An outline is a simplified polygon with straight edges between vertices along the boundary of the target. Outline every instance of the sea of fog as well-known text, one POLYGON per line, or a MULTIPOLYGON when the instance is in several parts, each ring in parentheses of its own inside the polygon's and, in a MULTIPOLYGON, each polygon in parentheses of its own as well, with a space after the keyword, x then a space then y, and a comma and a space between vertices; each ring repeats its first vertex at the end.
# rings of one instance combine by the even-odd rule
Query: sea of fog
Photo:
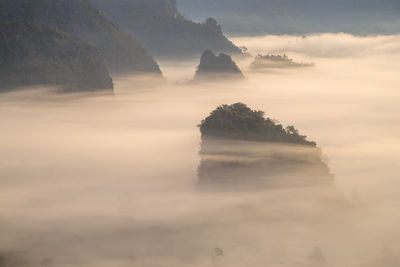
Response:
POLYGON ((243 81, 197 84, 190 83, 198 61, 160 62, 166 80, 157 81, 147 77, 115 77, 115 95, 85 95, 49 93, 46 87, 0 95, 0 267, 29 266, 66 266, 215 267, 289 267, 293 266, 316 267, 400 267, 400 176, 400 36, 357 37, 344 34, 325 34, 305 36, 271 36, 233 39, 236 44, 246 46, 253 56, 262 53, 285 53, 295 61, 315 63, 315 67, 272 70, 263 73, 248 71, 252 58, 235 59, 247 78, 243 81), (268 117, 279 120, 283 125, 294 125, 311 140, 316 141, 335 176, 335 188, 278 188, 256 191, 210 191, 198 190, 197 168, 199 163, 200 132, 197 126, 217 105, 242 102, 254 109, 264 110, 268 117))

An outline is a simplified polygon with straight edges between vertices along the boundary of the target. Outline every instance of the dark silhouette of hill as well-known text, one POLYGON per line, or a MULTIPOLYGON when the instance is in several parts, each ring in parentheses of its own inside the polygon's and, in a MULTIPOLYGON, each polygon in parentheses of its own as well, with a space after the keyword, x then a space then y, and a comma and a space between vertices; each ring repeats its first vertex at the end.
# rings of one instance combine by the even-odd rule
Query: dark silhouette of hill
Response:
POLYGON ((244 78, 244 77, 241 71, 234 61, 232 60, 231 56, 222 53, 217 56, 210 50, 207 50, 203 52, 200 60, 200 64, 198 65, 195 77, 195 80, 203 79, 207 79, 207 80, 211 79, 226 78, 244 78))
POLYGON ((91 0, 97 7, 104 11, 107 15, 124 28, 128 32, 137 38, 155 55, 171 57, 194 56, 200 55, 206 49, 211 49, 214 51, 228 53, 241 53, 241 50, 237 47, 224 36, 221 27, 214 18, 208 18, 205 23, 195 23, 187 19, 180 14, 178 10, 176 0, 91 0))
POLYGON ((86 41, 94 44, 107 64, 111 72, 115 73, 128 72, 141 72, 160 73, 160 69, 154 60, 140 44, 126 33, 116 24, 112 22, 100 11, 96 8, 87 0, 14 0, 1 0, 0 5, 0 22, 4 23, 16 20, 25 20, 32 23, 41 24, 60 30, 86 41))
POLYGON ((205 119, 200 123, 200 130, 203 138, 210 137, 217 138, 269 142, 284 142, 310 146, 315 147, 316 143, 312 141, 308 141, 305 136, 299 134, 298 130, 291 126, 285 128, 280 124, 269 118, 264 118, 264 112, 255 110, 252 110, 243 103, 238 103, 230 105, 222 105, 218 107, 205 119))
POLYGON ((307 140, 306 136, 301 135, 293 126, 284 127, 273 120, 264 117, 264 112, 251 109, 241 102, 231 105, 223 105, 218 107, 206 118, 199 125, 202 137, 200 154, 201 159, 198 171, 199 183, 203 185, 221 188, 261 188, 281 186, 307 186, 332 184, 333 178, 327 165, 322 159, 321 150, 317 147, 315 142, 307 140))
POLYGON ((111 78, 105 65, 96 48, 78 39, 74 38, 63 32, 55 30, 46 26, 33 24, 23 21, 19 21, 5 24, 0 24, 0 92, 14 89, 20 87, 42 85, 57 85, 68 91, 112 90, 113 86, 111 78))
POLYGON ((346 32, 356 34, 391 34, 400 32, 400 1, 396 0, 278 0, 249 0, 245 1, 239 0, 178 0, 179 8, 184 14, 200 20, 208 16, 216 17, 222 23, 224 30, 230 34, 244 35, 271 34, 302 34, 320 32, 346 32))
POLYGON ((308 67, 312 67, 315 65, 312 63, 299 63, 294 61, 285 54, 281 55, 277 55, 270 54, 266 55, 258 55, 251 64, 250 69, 257 71, 261 71, 266 69, 277 68, 293 68, 308 67))

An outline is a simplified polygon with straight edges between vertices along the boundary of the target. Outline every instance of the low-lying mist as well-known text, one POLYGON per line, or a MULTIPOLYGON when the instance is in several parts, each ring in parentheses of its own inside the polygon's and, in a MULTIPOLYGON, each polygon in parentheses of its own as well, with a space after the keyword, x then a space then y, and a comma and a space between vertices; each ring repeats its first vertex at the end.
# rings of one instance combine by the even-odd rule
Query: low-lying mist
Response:
POLYGON ((297 61, 312 62, 316 66, 309 68, 272 70, 265 73, 251 72, 249 68, 252 58, 236 59, 246 78, 242 81, 196 84, 190 83, 199 61, 175 62, 160 62, 166 81, 154 81, 148 77, 134 77, 114 78, 115 95, 53 94, 44 88, 0 94, 0 266, 238 266, 303 266, 396 267, 400 265, 400 239, 398 206, 400 202, 399 162, 400 158, 400 75, 400 36, 383 36, 359 37, 343 34, 328 34, 309 36, 271 36, 233 39, 236 44, 247 46, 252 55, 285 53, 297 61), (267 116, 278 120, 285 125, 294 125, 311 140, 316 141, 335 180, 333 186, 263 188, 259 190, 199 190, 197 173, 200 160, 200 133, 197 126, 217 105, 243 102, 252 108, 265 111, 267 116))

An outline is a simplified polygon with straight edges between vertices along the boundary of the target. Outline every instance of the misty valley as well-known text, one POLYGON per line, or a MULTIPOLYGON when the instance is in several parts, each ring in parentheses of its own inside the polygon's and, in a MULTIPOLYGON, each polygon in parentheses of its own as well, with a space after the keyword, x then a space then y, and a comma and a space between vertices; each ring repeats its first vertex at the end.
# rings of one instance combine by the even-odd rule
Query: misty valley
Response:
MULTIPOLYGON (((270 1, 250 1, 242 13, 234 8, 240 2, 232 0, 232 6, 220 14, 221 0, 202 6, 190 0, 0 0, 0 224, 0 267, 138 266, 143 267, 241 267, 245 266, 298 267, 400 267, 400 261, 400 180, 400 105, 400 36, 394 32, 375 33, 385 27, 387 20, 369 34, 360 35, 369 29, 353 24, 343 33, 329 30, 346 24, 329 25, 326 20, 320 33, 312 27, 305 33, 309 20, 299 24, 298 33, 284 24, 274 32, 271 25, 262 30, 237 26, 236 16, 260 16, 264 4, 285 12, 270 1), (224 27, 238 30, 229 36, 224 33, 224 27), (185 14, 207 19, 196 22, 185 14), (210 15, 222 18, 222 25, 210 15), (238 12, 228 20, 225 15, 238 12)), ((397 4, 384 0, 394 10, 379 9, 374 1, 367 2, 378 9, 373 22, 397 9, 397 4)), ((329 4, 319 4, 333 12, 349 6, 340 0, 334 0, 329 4)), ((276 21, 269 12, 267 20, 280 25, 285 16, 276 21)), ((287 5, 304 12, 298 5, 286 0, 287 5)), ((260 28, 264 21, 252 25, 260 28)))

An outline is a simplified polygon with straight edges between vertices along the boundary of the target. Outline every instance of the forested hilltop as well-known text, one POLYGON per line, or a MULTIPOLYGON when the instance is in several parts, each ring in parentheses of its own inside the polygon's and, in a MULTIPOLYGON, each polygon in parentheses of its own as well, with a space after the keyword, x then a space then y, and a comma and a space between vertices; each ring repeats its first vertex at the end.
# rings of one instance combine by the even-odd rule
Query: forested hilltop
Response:
POLYGON ((157 64, 144 48, 134 39, 126 33, 116 24, 112 22, 100 11, 96 8, 87 0, 14 0, 0 0, 0 23, 5 23, 17 20, 25 20, 32 23, 41 24, 63 31, 71 35, 79 38, 96 46, 111 72, 115 73, 132 72, 140 72, 161 73, 157 64))
POLYGON ((167 57, 198 56, 206 49, 210 49, 216 52, 221 52, 233 54, 241 53, 241 50, 224 36, 221 27, 214 18, 209 18, 203 23, 196 23, 184 17, 179 13, 176 0, 91 0, 95 5, 102 10, 113 20, 123 27, 123 29, 137 38, 152 54, 167 57))
POLYGON ((264 112, 251 109, 241 102, 230 105, 222 105, 213 110, 209 116, 203 120, 199 126, 201 133, 200 163, 198 168, 199 184, 207 187, 233 189, 263 189, 271 187, 280 187, 332 185, 334 176, 330 173, 328 165, 323 161, 321 151, 313 141, 308 141, 306 136, 300 135, 297 129, 292 126, 284 127, 273 120, 264 117, 264 112))
POLYGON ((396 0, 249 0, 245 1, 239 0, 178 0, 179 7, 183 14, 193 17, 197 20, 201 20, 208 16, 214 16, 220 21, 227 33, 238 35, 283 34, 302 34, 320 32, 344 32, 356 34, 389 34, 400 33, 400 1, 396 0))
POLYGON ((266 142, 282 142, 300 144, 315 147, 316 143, 312 141, 308 141, 304 135, 300 135, 297 129, 293 126, 289 126, 285 128, 280 124, 269 118, 264 117, 265 113, 263 111, 253 110, 243 103, 237 103, 230 105, 221 105, 211 112, 209 116, 203 120, 199 126, 203 138, 211 137, 212 138, 231 139, 266 142))
POLYGON ((58 86, 67 91, 112 90, 113 86, 111 78, 105 65, 96 48, 67 34, 42 25, 37 25, 23 21, 11 22, 13 23, 0 24, 0 92, 11 90, 19 87, 43 85, 53 85, 58 86))

